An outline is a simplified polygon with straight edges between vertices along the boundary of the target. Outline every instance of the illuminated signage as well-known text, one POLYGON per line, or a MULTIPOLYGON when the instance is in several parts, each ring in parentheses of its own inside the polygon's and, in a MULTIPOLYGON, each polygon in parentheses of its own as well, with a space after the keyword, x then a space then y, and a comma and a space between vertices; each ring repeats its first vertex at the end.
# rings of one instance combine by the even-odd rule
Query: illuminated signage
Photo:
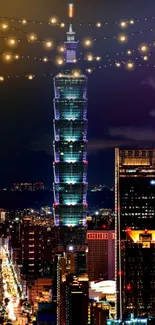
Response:
POLYGON ((90 232, 92 233, 87 233, 87 239, 90 240, 107 240, 108 238, 108 233, 94 232, 90 232))

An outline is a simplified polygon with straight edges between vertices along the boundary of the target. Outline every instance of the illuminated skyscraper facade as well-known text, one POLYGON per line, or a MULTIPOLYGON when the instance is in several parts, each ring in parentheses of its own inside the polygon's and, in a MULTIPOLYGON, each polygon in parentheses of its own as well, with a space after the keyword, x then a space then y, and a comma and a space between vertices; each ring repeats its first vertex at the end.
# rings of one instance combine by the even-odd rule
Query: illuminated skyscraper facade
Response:
POLYGON ((117 300, 117 314, 118 318, 127 317, 133 313, 136 317, 151 316, 155 316, 155 220, 155 149, 124 150, 116 149, 115 162, 115 209, 116 217, 115 221, 116 227, 116 245, 115 256, 116 260, 115 267, 116 265, 117 300))
POLYGON ((66 58, 66 63, 73 64, 69 66, 69 70, 57 75, 54 79, 54 89, 55 93, 54 106, 54 212, 56 225, 61 226, 85 226, 87 202, 86 204, 87 184, 87 120, 87 77, 76 71, 71 71, 72 66, 76 61, 76 53, 77 43, 75 40, 75 34, 72 29, 72 25, 70 25, 69 31, 67 34, 67 41, 65 42, 66 58))

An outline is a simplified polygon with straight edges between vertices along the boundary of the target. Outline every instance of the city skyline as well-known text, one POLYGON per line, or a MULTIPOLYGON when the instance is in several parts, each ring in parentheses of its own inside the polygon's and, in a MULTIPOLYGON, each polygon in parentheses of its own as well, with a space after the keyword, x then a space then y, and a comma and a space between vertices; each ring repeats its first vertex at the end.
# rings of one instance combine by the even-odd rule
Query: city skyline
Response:
MULTIPOLYGON (((88 116, 89 120, 88 137, 89 141, 88 148, 88 158, 89 162, 88 179, 91 184, 102 182, 112 185, 114 177, 114 146, 134 147, 139 146, 152 147, 154 140, 154 102, 155 98, 153 73, 152 68, 147 68, 136 68, 135 71, 130 72, 115 68, 99 69, 89 76, 88 90, 89 106, 88 116), (113 96, 109 96, 112 91, 113 96)), ((52 88, 52 78, 39 78, 30 83, 24 80, 20 82, 9 81, 0 85, 2 106, 0 115, 1 119, 0 142, 1 147, 0 158, 1 165, 0 180, 1 187, 11 185, 15 180, 32 179, 30 180, 42 179, 48 186, 52 188, 53 176, 51 172, 53 157, 53 150, 52 146, 53 138, 52 122, 53 118, 52 110, 54 94, 52 88)), ((80 30, 78 22, 85 22, 103 20, 111 21, 116 19, 121 20, 122 18, 151 16, 154 2, 150 1, 142 6, 140 12, 138 7, 133 0, 130 4, 122 3, 121 8, 112 3, 93 2, 87 6, 94 12, 94 18, 88 15, 85 7, 81 16, 81 5, 75 2, 77 13, 75 23, 78 37, 82 37, 84 27, 80 30), (110 11, 113 4, 113 12, 110 11)), ((30 11, 16 0, 16 12, 12 6, 8 7, 7 1, 2 7, 2 15, 7 16, 34 18, 47 20, 49 13, 57 15, 66 20, 66 14, 67 0, 59 12, 58 1, 53 1, 53 7, 50 2, 41 14, 39 10, 43 4, 39 1, 37 12, 34 4, 30 11)), ((129 39, 126 45, 119 44, 115 41, 102 42, 99 47, 92 49, 96 54, 113 53, 119 52, 125 48, 136 48, 141 42, 152 42, 152 34, 146 33, 129 39)), ((16 74, 22 72, 21 64, 2 64, 2 72, 16 74)), ((36 62, 35 69, 43 73, 52 70, 54 75, 57 69, 48 65, 41 67, 36 62)), ((105 26, 104 35, 111 35, 119 33, 119 29, 114 26, 105 26)), ((134 27, 134 31, 151 27, 152 22, 145 23, 143 21, 134 27)), ((90 36, 102 35, 102 31, 90 31, 86 26, 85 35, 90 36)), ((25 62, 24 69, 31 73, 33 66, 33 62, 25 62)), ((47 29, 44 34, 53 37, 57 37, 57 32, 47 29)), ((27 29, 32 30, 40 32, 39 27, 32 26, 27 29)), ((20 52, 30 54, 23 44, 20 52)), ((30 51, 32 55, 36 54, 35 46, 30 51)), ((6 48, 2 42, 2 50, 6 48)))

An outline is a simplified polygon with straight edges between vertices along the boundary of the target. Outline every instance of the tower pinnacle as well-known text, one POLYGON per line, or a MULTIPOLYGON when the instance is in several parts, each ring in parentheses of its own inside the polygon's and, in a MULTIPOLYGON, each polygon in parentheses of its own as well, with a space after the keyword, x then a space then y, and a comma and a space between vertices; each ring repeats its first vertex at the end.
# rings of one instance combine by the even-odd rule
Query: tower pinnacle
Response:
MULTIPOLYGON (((65 45, 66 59, 66 63, 75 63, 76 61, 76 56, 77 46, 78 42, 76 41, 75 40, 75 34, 76 34, 73 30, 72 23, 70 23, 69 27, 69 31, 67 33, 67 41, 63 44, 65 45)), ((68 8, 69 10, 68 14, 69 18, 73 18, 74 14, 74 6, 73 4, 69 4, 68 8)))

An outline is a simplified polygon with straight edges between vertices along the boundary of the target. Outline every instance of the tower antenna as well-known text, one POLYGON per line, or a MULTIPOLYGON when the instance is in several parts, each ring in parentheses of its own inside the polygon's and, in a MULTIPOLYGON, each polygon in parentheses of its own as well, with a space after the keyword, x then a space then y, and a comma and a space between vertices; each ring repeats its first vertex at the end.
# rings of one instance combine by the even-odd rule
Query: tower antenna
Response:
POLYGON ((70 19, 74 17, 74 4, 73 3, 69 3, 68 8, 68 16, 70 19))

